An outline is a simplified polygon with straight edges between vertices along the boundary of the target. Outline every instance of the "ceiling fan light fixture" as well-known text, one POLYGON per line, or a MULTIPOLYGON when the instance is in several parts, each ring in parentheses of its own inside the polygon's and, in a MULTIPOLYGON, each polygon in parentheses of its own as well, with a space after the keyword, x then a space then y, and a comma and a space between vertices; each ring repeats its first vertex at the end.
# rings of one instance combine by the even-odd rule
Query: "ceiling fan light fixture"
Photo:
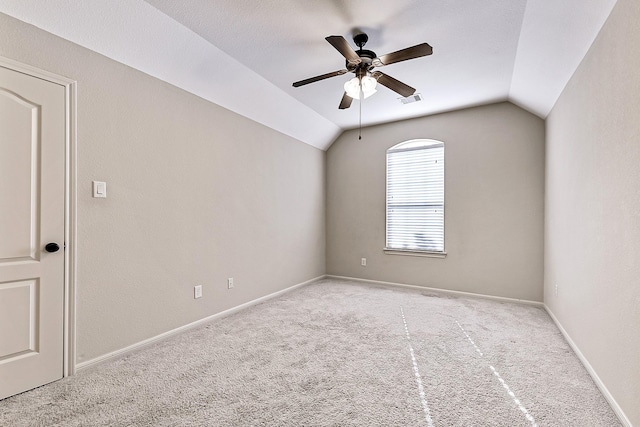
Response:
POLYGON ((360 93, 362 89, 363 98, 365 99, 374 94, 377 90, 376 91, 377 80, 370 76, 364 76, 361 78, 355 77, 346 82, 344 86, 344 89, 348 96, 355 99, 360 99, 360 93))
POLYGON ((374 52, 363 48, 368 40, 368 35, 359 31, 354 36, 354 42, 359 48, 357 52, 352 48, 344 37, 336 35, 326 36, 325 40, 337 50, 346 60, 345 69, 334 71, 292 83, 292 87, 299 87, 351 72, 357 76, 344 84, 344 93, 338 107, 341 111, 351 106, 353 99, 363 99, 367 98, 376 92, 376 87, 378 82, 383 86, 395 92, 403 97, 409 97, 416 93, 416 89, 397 80, 379 71, 371 71, 376 67, 380 67, 433 54, 433 48, 427 43, 423 43, 384 55, 379 56, 374 52))

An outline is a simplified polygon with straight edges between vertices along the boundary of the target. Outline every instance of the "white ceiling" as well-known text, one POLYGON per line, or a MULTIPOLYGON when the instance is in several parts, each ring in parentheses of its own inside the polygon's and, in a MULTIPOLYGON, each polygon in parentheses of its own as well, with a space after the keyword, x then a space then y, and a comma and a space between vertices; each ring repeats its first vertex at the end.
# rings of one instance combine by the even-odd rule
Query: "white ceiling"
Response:
POLYGON ((320 149, 327 149, 342 130, 358 126, 358 101, 345 111, 337 108, 343 93, 343 85, 352 75, 339 76, 297 88, 291 86, 292 82, 344 68, 344 59, 324 38, 329 35, 342 35, 351 43, 352 29, 360 28, 370 35, 366 48, 381 55, 424 42, 434 46, 434 55, 382 67, 382 71, 416 88, 423 95, 424 101, 403 105, 397 94, 383 87, 362 103, 362 124, 367 125, 426 115, 508 99, 543 118, 547 115, 606 20, 617 0, 419 0, 183 0, 123 0, 103 2, 88 0, 2 0, 0 11, 154 76, 320 149))

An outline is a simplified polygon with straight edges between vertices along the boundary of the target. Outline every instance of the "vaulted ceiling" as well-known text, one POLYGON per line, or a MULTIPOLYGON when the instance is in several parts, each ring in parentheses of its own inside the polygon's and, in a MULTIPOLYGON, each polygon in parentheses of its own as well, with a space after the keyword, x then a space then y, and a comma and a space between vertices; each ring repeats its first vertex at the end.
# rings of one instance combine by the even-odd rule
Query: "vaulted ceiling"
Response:
POLYGON ((356 100, 349 109, 339 110, 338 105, 343 94, 343 84, 354 75, 346 74, 297 88, 292 87, 292 82, 345 68, 345 60, 324 38, 330 35, 342 35, 351 43, 354 29, 365 31, 370 37, 366 47, 380 55, 425 42, 433 46, 433 55, 385 66, 381 71, 417 89, 424 100, 408 104, 400 102, 400 95, 383 87, 362 103, 362 122, 363 126, 426 115, 494 102, 508 100, 543 118, 548 114, 610 13, 617 0, 365 0, 124 0, 101 2, 86 0, 3 0, 0 11, 154 76, 320 149, 326 149, 343 130, 359 126, 359 107, 356 100))

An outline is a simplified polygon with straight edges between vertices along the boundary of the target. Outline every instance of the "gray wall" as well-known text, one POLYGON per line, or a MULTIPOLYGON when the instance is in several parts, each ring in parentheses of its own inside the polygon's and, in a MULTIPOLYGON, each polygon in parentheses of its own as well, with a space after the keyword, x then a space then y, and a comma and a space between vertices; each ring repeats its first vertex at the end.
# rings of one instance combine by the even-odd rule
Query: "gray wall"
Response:
POLYGON ((640 247, 640 72, 640 3, 636 0, 619 0, 591 49, 569 83, 547 121, 545 268, 545 302, 559 320, 607 388, 625 412, 633 425, 640 425, 640 247))
POLYGON ((324 153, 156 79, 4 15, 0 14, 0 55, 78 80, 78 201, 77 362, 85 361, 254 299, 313 278, 325 273, 324 153), (92 199, 91 180, 103 180, 108 182, 108 199, 92 199), (193 300, 193 285, 203 284, 204 298, 193 300), (235 278, 235 289, 226 290, 226 278, 235 278))
POLYGON ((393 282, 537 301, 542 301, 543 265, 544 121, 509 103, 501 103, 363 129, 363 139, 359 142, 356 130, 343 133, 327 152, 327 274, 393 282), (391 255, 385 254, 385 170, 386 150, 397 143, 416 138, 436 139, 445 142, 445 249, 449 255, 444 259, 391 255), (361 257, 367 257, 367 267, 360 266, 361 257))

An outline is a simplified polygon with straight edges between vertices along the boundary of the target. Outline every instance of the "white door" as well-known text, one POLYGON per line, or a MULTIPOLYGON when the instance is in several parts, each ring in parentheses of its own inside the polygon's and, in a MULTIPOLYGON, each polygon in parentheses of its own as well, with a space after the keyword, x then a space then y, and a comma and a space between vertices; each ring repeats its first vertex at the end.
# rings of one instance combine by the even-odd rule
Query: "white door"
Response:
POLYGON ((0 399, 16 394, 59 379, 63 377, 64 320, 65 152, 65 87, 57 84, 0 66, 0 399))

